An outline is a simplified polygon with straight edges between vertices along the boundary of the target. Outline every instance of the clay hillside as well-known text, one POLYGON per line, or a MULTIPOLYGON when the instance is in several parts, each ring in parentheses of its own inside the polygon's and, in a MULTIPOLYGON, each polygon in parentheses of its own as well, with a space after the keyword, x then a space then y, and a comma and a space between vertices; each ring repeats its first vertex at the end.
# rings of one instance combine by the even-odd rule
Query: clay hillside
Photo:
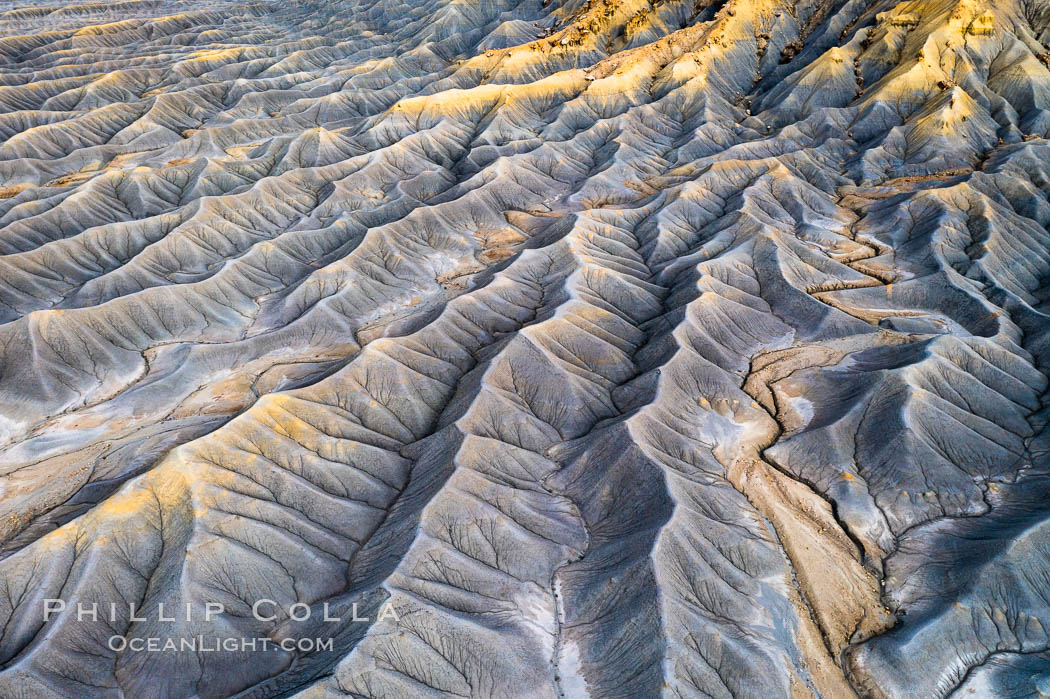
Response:
POLYGON ((80 4, 0 0, 0 698, 572 698, 1033 697, 1050 695, 1050 7, 1047 0, 127 0, 80 4), (201 640, 207 648, 151 648, 151 639, 201 640))

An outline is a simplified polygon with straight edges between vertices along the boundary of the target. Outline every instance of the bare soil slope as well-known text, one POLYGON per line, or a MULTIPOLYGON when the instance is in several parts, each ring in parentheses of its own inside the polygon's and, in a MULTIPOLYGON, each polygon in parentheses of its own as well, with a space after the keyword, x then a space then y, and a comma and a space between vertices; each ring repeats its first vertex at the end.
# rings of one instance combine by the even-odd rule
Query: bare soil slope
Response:
POLYGON ((0 697, 843 697, 1040 696, 1050 693, 1050 90, 1050 10, 1043 0, 447 0, 11 2, 0 2, 0 697), (114 650, 110 637, 231 639, 221 652, 114 650), (240 639, 331 639, 327 650, 242 649, 240 639), (325 604, 333 616, 356 612, 369 622, 324 623, 325 604), (63 598, 70 609, 43 621, 47 598, 63 598), (99 605, 99 621, 76 617, 76 603, 99 605), (259 599, 276 602, 274 619, 251 614, 259 599), (205 623, 205 603, 223 603, 226 613, 205 623))

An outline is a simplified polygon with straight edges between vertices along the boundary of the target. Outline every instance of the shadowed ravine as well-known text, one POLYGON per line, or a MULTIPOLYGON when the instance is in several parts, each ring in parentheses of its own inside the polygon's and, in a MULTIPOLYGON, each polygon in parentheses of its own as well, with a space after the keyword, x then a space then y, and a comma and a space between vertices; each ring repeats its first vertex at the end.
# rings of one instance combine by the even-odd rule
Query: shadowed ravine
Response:
POLYGON ((563 697, 1034 697, 1050 695, 1050 15, 1046 0, 612 0, 130 1, 78 4, 0 1, 0 697, 442 697, 555 699, 563 697), (129 642, 157 638, 229 640, 221 650, 150 650, 129 642), (323 639, 322 649, 279 646, 283 639, 323 639), (65 609, 44 621, 45 600, 63 600, 65 609), (258 600, 272 601, 273 617, 252 613, 258 600), (99 609, 97 619, 78 618, 77 604, 99 609))

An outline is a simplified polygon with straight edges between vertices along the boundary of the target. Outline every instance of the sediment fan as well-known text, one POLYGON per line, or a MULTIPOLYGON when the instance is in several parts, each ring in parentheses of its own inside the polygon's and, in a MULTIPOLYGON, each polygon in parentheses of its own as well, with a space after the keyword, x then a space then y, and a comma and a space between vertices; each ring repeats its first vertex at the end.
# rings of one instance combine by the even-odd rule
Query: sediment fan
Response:
POLYGON ((0 14, 0 697, 835 697, 1044 696, 1050 693, 1050 231, 1050 5, 1044 0, 592 0, 130 1, 78 4, 2 1, 0 14))

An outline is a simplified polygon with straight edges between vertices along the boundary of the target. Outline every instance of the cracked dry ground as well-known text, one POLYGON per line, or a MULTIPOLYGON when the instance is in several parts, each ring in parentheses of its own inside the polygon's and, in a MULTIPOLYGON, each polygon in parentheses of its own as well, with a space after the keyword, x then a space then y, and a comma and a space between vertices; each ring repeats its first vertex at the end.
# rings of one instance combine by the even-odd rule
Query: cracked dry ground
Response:
POLYGON ((1050 200, 1050 7, 1045 0, 554 0, 131 1, 78 4, 2 1, 0 18, 0 697, 841 697, 1040 696, 1050 693, 1050 200), (110 637, 328 638, 332 649, 200 652, 112 650, 110 637), (44 622, 41 605, 54 598, 104 609, 97 624, 68 610, 44 622), (156 611, 223 603, 223 616, 162 623, 156 611), (368 623, 323 623, 323 605, 344 619, 355 606, 368 623), (250 614, 260 598, 279 603, 275 620, 250 614), (287 612, 297 602, 314 612, 304 621, 287 612))

